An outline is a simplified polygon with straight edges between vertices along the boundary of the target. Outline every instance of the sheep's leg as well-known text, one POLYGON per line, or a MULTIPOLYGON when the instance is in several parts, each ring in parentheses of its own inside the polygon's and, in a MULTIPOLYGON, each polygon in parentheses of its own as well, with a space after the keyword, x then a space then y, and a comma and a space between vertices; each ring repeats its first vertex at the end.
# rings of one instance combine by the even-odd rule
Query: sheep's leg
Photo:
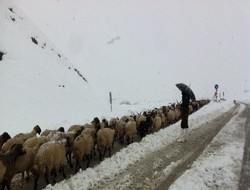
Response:
POLYGON ((103 160, 102 159, 102 154, 100 149, 99 151, 99 161, 103 160))
POLYGON ((111 155, 111 147, 108 148, 109 152, 109 158, 111 155))
POLYGON ((72 168, 73 168, 72 160, 71 155, 71 151, 70 151, 66 154, 66 158, 68 163, 71 169, 72 168))
POLYGON ((90 163, 90 155, 87 155, 87 163, 86 168, 88 168, 90 163))
POLYGON ((37 190, 38 188, 39 175, 35 175, 34 182, 34 190, 37 190))
POLYGON ((7 179, 3 179, 2 183, 2 187, 1 190, 4 190, 5 189, 5 185, 8 189, 7 184, 7 179))
POLYGON ((106 156, 107 148, 105 147, 103 156, 105 157, 106 156))
POLYGON ((79 161, 80 160, 76 159, 75 172, 76 174, 78 172, 79 168, 79 161))
POLYGON ((53 175, 53 183, 55 184, 56 183, 56 179, 57 175, 56 169, 54 169, 51 171, 51 175, 53 175))
POLYGON ((63 166, 60 166, 62 173, 63 178, 65 179, 66 178, 65 171, 63 166))
POLYGON ((49 175, 48 168, 44 169, 46 170, 45 173, 45 177, 44 175, 46 183, 49 184, 49 175))
POLYGON ((26 170, 26 173, 27 175, 25 179, 26 182, 29 182, 30 178, 30 175, 29 170, 30 169, 26 170))

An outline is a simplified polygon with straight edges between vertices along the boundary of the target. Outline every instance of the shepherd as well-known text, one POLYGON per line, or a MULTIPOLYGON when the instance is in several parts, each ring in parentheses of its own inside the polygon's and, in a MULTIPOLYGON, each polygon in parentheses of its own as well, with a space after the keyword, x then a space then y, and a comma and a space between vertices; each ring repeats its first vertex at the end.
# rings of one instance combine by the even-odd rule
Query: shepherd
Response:
POLYGON ((189 104, 191 99, 194 100, 195 100, 195 96, 192 90, 186 85, 182 83, 176 84, 176 86, 181 90, 182 94, 181 112, 181 119, 182 117, 181 124, 180 139, 177 140, 180 142, 186 142, 188 141, 189 131, 188 119, 189 113, 189 104))
POLYGON ((181 137, 180 141, 184 141, 182 142, 188 141, 189 127, 188 122, 189 110, 189 106, 190 98, 188 94, 184 91, 182 93, 181 113, 181 119, 182 117, 181 124, 181 137))

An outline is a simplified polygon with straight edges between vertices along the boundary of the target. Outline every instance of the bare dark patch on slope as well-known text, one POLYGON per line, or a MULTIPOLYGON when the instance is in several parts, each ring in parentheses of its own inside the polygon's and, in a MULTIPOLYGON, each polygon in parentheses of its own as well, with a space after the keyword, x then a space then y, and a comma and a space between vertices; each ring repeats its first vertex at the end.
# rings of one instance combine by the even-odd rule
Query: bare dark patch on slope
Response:
POLYGON ((5 53, 0 51, 0 61, 2 61, 3 57, 3 56, 5 53))
POLYGON ((31 37, 32 42, 37 45, 38 45, 38 41, 37 40, 35 37, 31 37))

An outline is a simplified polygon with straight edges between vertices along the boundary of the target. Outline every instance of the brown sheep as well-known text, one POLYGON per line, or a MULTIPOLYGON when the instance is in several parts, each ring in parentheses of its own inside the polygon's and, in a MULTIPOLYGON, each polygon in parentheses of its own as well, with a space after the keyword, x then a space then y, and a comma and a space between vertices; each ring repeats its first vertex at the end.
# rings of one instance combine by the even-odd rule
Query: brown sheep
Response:
POLYGON ((68 139, 64 139, 61 141, 50 141, 41 145, 35 157, 34 161, 34 165, 32 171, 35 177, 34 188, 35 189, 37 189, 38 185, 39 177, 41 176, 45 176, 45 180, 48 185, 49 183, 49 178, 53 173, 53 181, 55 184, 56 180, 56 169, 60 169, 64 178, 66 178, 66 176, 64 170, 64 166, 66 162, 66 155, 67 149, 69 145, 68 139))
POLYGON ((156 115, 153 119, 152 132, 156 132, 159 131, 162 125, 162 120, 160 116, 158 115, 156 115))
POLYGON ((61 132, 65 132, 64 127, 60 127, 58 130, 54 130, 48 129, 44 130, 41 134, 41 136, 45 136, 49 135, 49 133, 53 132, 57 132, 57 131, 61 132))
POLYGON ((22 173, 21 184, 23 188, 24 182, 24 172, 26 171, 27 176, 26 180, 28 181, 30 178, 30 177, 29 173, 33 166, 35 156, 39 147, 37 146, 33 147, 35 148, 25 148, 26 153, 23 155, 19 156, 16 160, 15 164, 12 168, 12 169, 7 171, 5 175, 5 184, 7 187, 11 185, 11 182, 13 178, 16 174, 22 173))
POLYGON ((99 153, 99 160, 103 160, 102 159, 105 155, 107 150, 109 150, 109 156, 111 156, 111 149, 113 146, 114 141, 114 137, 115 131, 113 129, 109 128, 102 128, 104 129, 100 129, 97 133, 97 146, 99 153))
POLYGON ((13 137, 14 138, 20 137, 24 139, 24 140, 28 140, 26 139, 36 136, 36 134, 40 134, 41 133, 41 129, 37 124, 32 130, 31 132, 27 133, 21 133, 13 137))
POLYGON ((12 148, 14 146, 12 145, 19 144, 23 144, 25 141, 25 139, 17 137, 15 138, 11 138, 6 141, 3 145, 2 148, 2 152, 6 152, 12 148))
POLYGON ((39 136, 41 137, 34 137, 30 138, 24 142, 24 147, 27 148, 32 148, 36 146, 40 146, 39 147, 43 144, 49 141, 49 140, 48 138, 44 136, 39 136))
POLYGON ((2 188, 3 190, 6 185, 8 190, 9 189, 10 190, 10 184, 7 183, 7 179, 5 177, 7 173, 7 172, 12 171, 18 157, 24 155, 26 152, 26 150, 24 149, 22 144, 15 144, 11 149, 11 150, 5 153, 0 153, 0 184, 2 184, 2 188))
POLYGON ((94 142, 93 137, 89 134, 85 133, 87 134, 82 134, 77 137, 76 138, 73 144, 73 154, 76 161, 75 173, 76 172, 77 172, 81 166, 80 161, 83 160, 84 156, 86 157, 87 161, 86 169, 87 167, 88 169, 90 162, 90 160, 92 156, 93 146, 94 148, 94 142))
POLYGON ((122 121, 123 120, 119 120, 118 119, 117 124, 115 131, 117 139, 121 145, 124 143, 125 128, 126 122, 122 121))
POLYGON ((134 121, 128 121, 130 122, 126 123, 125 128, 125 133, 124 138, 127 142, 127 144, 129 144, 133 142, 134 138, 134 137, 137 133, 136 122, 134 121))
POLYGON ((83 129, 83 125, 72 125, 72 127, 71 125, 67 131, 69 132, 71 131, 75 131, 75 132, 83 129))
POLYGON ((175 111, 171 109, 170 108, 167 112, 167 118, 168 124, 173 124, 175 121, 176 116, 175 115, 175 111))

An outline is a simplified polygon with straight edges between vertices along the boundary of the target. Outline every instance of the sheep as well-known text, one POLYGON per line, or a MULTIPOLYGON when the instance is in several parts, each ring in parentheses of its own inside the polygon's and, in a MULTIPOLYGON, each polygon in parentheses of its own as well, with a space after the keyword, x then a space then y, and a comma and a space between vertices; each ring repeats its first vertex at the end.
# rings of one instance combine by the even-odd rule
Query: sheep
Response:
POLYGON ((123 120, 119 120, 118 119, 116 128, 115 130, 116 136, 118 140, 121 145, 124 143, 124 139, 125 129, 126 122, 122 121, 123 120))
POLYGON ((77 131, 82 130, 83 126, 84 125, 72 125, 72 127, 71 125, 67 131, 69 132, 72 131, 76 132, 77 131))
POLYGON ((0 152, 2 148, 2 146, 7 140, 11 138, 9 134, 6 132, 4 132, 0 137, 0 152))
MULTIPOLYGON (((15 164, 12 169, 7 171, 5 175, 5 184, 7 187, 11 185, 11 182, 14 176, 19 173, 22 173, 21 183, 23 187, 24 181, 24 173, 26 170, 27 176, 26 180, 28 181, 30 178, 29 171, 32 169, 35 156, 39 147, 38 145, 33 148, 30 148, 24 147, 26 152, 24 155, 19 156, 16 160, 15 164)), ((3 186, 2 188, 4 188, 3 186)))
POLYGON ((167 114, 166 118, 167 117, 168 124, 173 124, 175 121, 176 116, 175 115, 175 111, 171 109, 168 109, 167 112, 166 116, 167 114))
POLYGON ((24 149, 22 144, 15 144, 8 152, 4 153, 0 153, 0 184, 2 184, 2 188, 3 190, 6 185, 8 190, 9 188, 10 190, 10 184, 8 184, 7 180, 5 177, 7 173, 7 172, 12 171, 12 170, 15 165, 16 161, 18 157, 23 155, 26 154, 26 150, 24 149))
POLYGON ((105 119, 104 118, 100 124, 100 128, 108 128, 109 127, 108 123, 109 122, 105 119))
POLYGON ((162 125, 162 120, 160 116, 158 115, 156 115, 156 117, 155 115, 153 119, 152 132, 156 132, 159 131, 162 125))
POLYGON ((71 160, 71 155, 73 151, 73 144, 76 137, 77 131, 75 132, 64 132, 65 138, 69 139, 68 140, 69 146, 66 152, 66 158, 68 163, 71 169, 72 167, 73 169, 72 158, 71 160))
POLYGON ((26 140, 29 138, 36 136, 37 132, 39 135, 41 132, 41 128, 37 125, 36 125, 31 132, 27 133, 21 133, 13 137, 15 138, 20 137, 26 140))
POLYGON ((97 133, 97 146, 99 153, 99 160, 103 160, 102 159, 105 155, 107 150, 109 150, 109 156, 111 156, 111 147, 113 147, 114 141, 114 137, 115 131, 113 129, 109 128, 102 128, 104 129, 100 129, 97 133))
POLYGON ((119 119, 120 118, 111 118, 109 122, 109 126, 110 128, 115 130, 116 126, 117 128, 117 123, 119 119))
POLYGON ((38 145, 39 147, 43 144, 49 141, 49 138, 48 138, 44 136, 39 136, 41 137, 34 137, 30 138, 24 142, 24 147, 27 148, 32 148, 38 145))
POLYGON ((140 122, 139 129, 139 134, 141 138, 145 137, 149 132, 150 127, 151 129, 152 123, 152 118, 148 115, 147 114, 145 122, 144 120, 140 122))
POLYGON ((25 139, 17 137, 15 138, 11 138, 6 141, 2 146, 2 150, 0 151, 5 152, 6 152, 12 148, 14 146, 12 145, 19 144, 23 144, 25 141, 25 139))
POLYGON ((135 122, 136 120, 137 131, 139 131, 139 128, 141 121, 145 121, 146 119, 145 115, 144 115, 138 114, 140 115, 137 115, 135 122))
POLYGON ((48 129, 44 130, 41 134, 41 136, 46 136, 50 133, 53 132, 57 132, 57 131, 61 132, 65 132, 65 131, 64 127, 60 127, 58 130, 54 130, 48 129))
POLYGON ((92 123, 95 127, 97 133, 99 131, 101 127, 100 126, 100 121, 98 117, 96 117, 91 121, 91 125, 92 123))
POLYGON ((32 171, 35 177, 34 184, 34 189, 37 189, 40 175, 41 176, 45 176, 45 180, 48 185, 50 183, 49 178, 53 173, 53 181, 55 184, 56 180, 56 169, 60 169, 64 178, 66 178, 66 176, 64 170, 64 166, 66 161, 66 157, 65 156, 67 151, 68 145, 69 147, 68 139, 64 139, 61 141, 50 141, 41 145, 34 159, 34 165, 32 171))
POLYGON ((90 158, 92 157, 92 153, 94 145, 94 141, 92 136, 90 134, 84 133, 86 134, 82 134, 76 138, 73 144, 73 154, 76 161, 75 173, 76 172, 79 170, 79 167, 83 168, 80 165, 80 161, 86 156, 87 161, 86 168, 88 168, 90 163, 90 158))
POLYGON ((175 107, 174 112, 175 110, 175 121, 178 121, 180 119, 181 115, 181 105, 179 104, 178 103, 175 107))
POLYGON ((127 122, 125 126, 125 130, 124 139, 127 140, 127 144, 129 144, 133 142, 134 138, 135 135, 137 134, 136 123, 135 121, 131 121, 127 122))

